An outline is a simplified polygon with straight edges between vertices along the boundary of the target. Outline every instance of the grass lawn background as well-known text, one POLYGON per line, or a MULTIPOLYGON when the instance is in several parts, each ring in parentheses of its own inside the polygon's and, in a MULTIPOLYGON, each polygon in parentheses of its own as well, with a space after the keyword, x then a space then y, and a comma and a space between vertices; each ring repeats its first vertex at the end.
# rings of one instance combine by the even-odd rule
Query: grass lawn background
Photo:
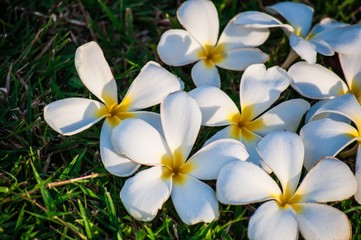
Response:
MULTIPOLYGON (((97 41, 101 47, 115 77, 119 95, 123 96, 141 68, 150 60, 161 62, 155 50, 162 33, 169 28, 181 28, 176 17, 176 10, 182 1, 122 0, 111 1, 103 0, 31 0, 0 0, 0 197, 0 239, 190 239, 246 239, 248 221, 257 206, 234 206, 220 205, 221 215, 219 219, 209 224, 198 224, 190 226, 183 224, 174 209, 170 200, 166 202, 154 220, 148 223, 137 221, 128 215, 119 198, 119 193, 125 179, 108 174, 102 164, 99 154, 99 143, 100 123, 74 136, 62 136, 49 128, 43 118, 43 107, 56 100, 71 97, 95 98, 84 86, 77 75, 74 65, 74 55, 77 47, 92 40, 97 41)), ((361 19, 361 4, 356 0, 343 0, 317 1, 305 0, 300 1, 315 8, 314 23, 318 23, 323 17, 331 17, 339 21, 354 24, 361 19)), ((221 32, 229 20, 238 13, 249 10, 263 11, 263 7, 280 1, 251 1, 217 0, 215 4, 219 13, 221 32)), ((260 48, 270 56, 267 66, 281 65, 290 50, 286 35, 279 29, 272 29, 270 37, 260 48)), ((361 208, 354 199, 333 204, 346 213, 351 221, 354 239, 361 239, 361 208)), ((239 81, 243 72, 233 72, 220 69, 223 90, 238 102, 239 81)), ((165 68, 179 76, 185 83, 186 91, 193 89, 194 85, 190 77, 190 66, 173 68, 162 64, 165 68)), ((318 63, 331 68, 342 77, 337 56, 325 57, 318 55, 318 63)), ((219 129, 202 127, 194 152, 219 129)), ((291 88, 281 95, 281 100, 299 97, 291 88)), ((344 159, 352 169, 355 162, 353 158, 344 159)), ((159 107, 153 107, 153 111, 159 111, 159 107)), ((212 187, 216 182, 209 182, 212 187)))

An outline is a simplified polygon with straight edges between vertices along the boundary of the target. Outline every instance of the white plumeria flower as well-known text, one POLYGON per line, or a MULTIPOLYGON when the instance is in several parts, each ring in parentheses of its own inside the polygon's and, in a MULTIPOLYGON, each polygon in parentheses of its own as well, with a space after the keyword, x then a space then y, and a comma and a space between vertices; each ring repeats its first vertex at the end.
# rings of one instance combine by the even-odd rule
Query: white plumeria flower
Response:
POLYGON ((142 171, 126 181, 120 193, 121 200, 130 215, 139 220, 146 221, 151 221, 167 199, 171 196, 174 206, 182 221, 187 224, 194 224, 200 222, 210 222, 219 216, 218 203, 215 193, 207 184, 199 180, 215 180, 222 166, 228 162, 244 160, 249 156, 241 142, 231 139, 224 139, 213 143, 201 149, 192 156, 188 158, 197 137, 201 124, 201 113, 197 104, 186 92, 176 92, 168 96, 161 104, 160 114, 164 137, 155 128, 140 119, 129 119, 125 120, 113 130, 112 141, 114 148, 118 153, 126 155, 137 163, 147 165, 152 167, 142 171))
POLYGON ((231 20, 225 28, 218 40, 219 26, 219 22, 217 10, 212 2, 208 0, 188 0, 181 5, 177 11, 177 17, 179 21, 185 29, 172 29, 167 31, 162 35, 157 49, 160 57, 163 62, 169 65, 176 66, 182 66, 196 62, 191 71, 192 78, 196 86, 207 84, 220 87, 220 78, 217 67, 226 69, 239 71, 254 63, 262 63, 268 60, 268 56, 255 47, 259 46, 265 42, 269 35, 269 29, 253 29, 244 27, 234 24, 234 19, 231 20))
POLYGON ((218 88, 211 86, 201 86, 189 92, 198 103, 202 112, 202 125, 209 126, 226 126, 207 141, 206 144, 222 138, 232 138, 237 139, 243 143, 250 154, 249 160, 257 164, 262 164, 258 155, 255 149, 255 144, 264 136, 272 131, 279 130, 296 131, 304 114, 309 108, 309 103, 301 99, 294 99, 283 102, 267 111, 280 95, 290 84, 290 79, 287 73, 282 69, 278 67, 273 67, 267 70, 263 64, 255 64, 248 67, 241 78, 239 94, 240 102, 240 110, 229 96, 218 88))
POLYGON ((257 150, 262 159, 273 171, 280 183, 281 189, 274 179, 260 168, 250 162, 232 162, 224 166, 218 176, 216 189, 219 201, 225 204, 241 205, 267 201, 260 206, 251 217, 248 228, 248 238, 253 239, 283 239, 287 240, 298 239, 298 230, 305 239, 350 239, 352 234, 351 225, 346 215, 337 209, 321 203, 340 201, 350 197, 356 192, 356 181, 349 167, 343 162, 331 157, 320 160, 316 166, 312 168, 304 178, 302 183, 298 186, 303 164, 304 148, 301 139, 297 134, 288 132, 274 132, 263 138, 257 145, 257 150))
POLYGON ((100 140, 100 150, 101 158, 105 167, 110 173, 120 176, 127 176, 133 173, 138 169, 139 165, 131 161, 127 158, 114 152, 110 140, 111 130, 120 123, 123 119, 130 118, 141 118, 156 126, 160 126, 160 121, 159 114, 139 110, 158 104, 170 93, 182 89, 182 84, 178 78, 154 62, 149 62, 144 66, 139 74, 133 82, 122 101, 118 104, 117 86, 108 64, 99 45, 95 42, 90 42, 79 47, 76 52, 75 57, 75 66, 80 78, 83 83, 100 101, 82 98, 69 98, 56 101, 46 106, 44 110, 44 118, 51 128, 64 135, 73 135, 86 129, 102 119, 105 119, 101 129, 100 140))
POLYGON ((361 135, 361 107, 354 95, 350 94, 346 94, 335 98, 326 103, 317 110, 313 118, 316 118, 318 114, 332 113, 341 115, 347 118, 354 123, 354 126, 348 123, 327 118, 312 121, 313 119, 301 129, 300 133, 306 149, 304 166, 309 169, 316 164, 317 160, 325 156, 335 156, 348 146, 355 142, 356 142, 353 148, 343 153, 346 155, 356 154, 356 161, 355 174, 358 184, 358 188, 354 198, 361 204, 361 147, 360 143, 361 135))
MULTIPOLYGON (((307 123, 320 106, 326 103, 330 99, 348 93, 354 94, 361 104, 361 52, 353 54, 339 54, 339 58, 345 79, 344 81, 332 71, 318 64, 309 64, 305 62, 299 62, 291 66, 288 72, 292 79, 291 86, 302 95, 308 98, 322 100, 313 106, 307 114, 306 121, 307 123)), ((320 115, 319 113, 318 118, 325 117, 330 117, 336 120, 341 120, 334 114, 320 115)))
POLYGON ((246 12, 242 14, 235 19, 235 23, 250 27, 261 28, 282 27, 286 32, 289 38, 290 45, 294 51, 289 56, 284 65, 286 68, 296 59, 297 55, 309 63, 315 63, 316 59, 317 53, 327 56, 334 55, 335 52, 340 52, 348 54, 361 51, 361 24, 350 26, 349 24, 341 23, 329 18, 325 18, 311 29, 314 9, 302 3, 290 2, 281 2, 266 8, 267 11, 273 14, 279 14, 288 21, 290 25, 284 24, 275 18, 267 14, 254 11, 246 12))

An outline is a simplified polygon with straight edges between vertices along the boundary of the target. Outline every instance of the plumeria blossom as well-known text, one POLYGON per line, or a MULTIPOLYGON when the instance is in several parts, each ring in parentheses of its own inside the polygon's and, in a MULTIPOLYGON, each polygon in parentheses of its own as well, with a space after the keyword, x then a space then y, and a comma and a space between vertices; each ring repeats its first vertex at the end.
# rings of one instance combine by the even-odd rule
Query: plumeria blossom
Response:
POLYGON ((268 60, 268 56, 255 47, 259 46, 265 42, 269 35, 269 29, 254 29, 240 26, 235 24, 233 18, 227 25, 218 40, 219 26, 219 22, 217 10, 212 2, 208 0, 188 0, 181 5, 177 11, 177 18, 185 30, 179 29, 172 29, 167 31, 162 35, 157 49, 159 56, 164 63, 174 66, 180 66, 195 63, 191 72, 192 78, 196 86, 207 84, 220 87, 220 76, 217 67, 226 69, 239 71, 254 63, 262 63, 268 60))
POLYGON ((222 166, 231 161, 247 160, 248 154, 241 142, 231 139, 224 139, 217 141, 202 148, 192 156, 188 157, 193 147, 201 125, 201 113, 197 104, 186 92, 176 92, 168 96, 161 104, 160 114, 164 137, 151 125, 140 119, 127 119, 114 129, 112 136, 112 142, 115 150, 120 154, 124 154, 137 163, 147 165, 152 167, 141 171, 126 181, 120 193, 121 200, 130 215, 139 220, 146 221, 152 220, 167 199, 171 196, 174 206, 182 221, 187 224, 194 224, 200 222, 210 222, 219 216, 218 203, 215 193, 207 184, 199 180, 215 180, 222 166))
POLYGON ((284 24, 277 19, 265 13, 253 11, 246 12, 240 15, 235 19, 235 23, 254 28, 261 28, 282 27, 285 31, 289 38, 291 48, 293 49, 290 54, 284 65, 287 67, 296 59, 297 55, 309 63, 315 63, 316 59, 317 53, 327 56, 334 55, 335 51, 347 54, 353 53, 361 51, 361 24, 352 25, 341 23, 329 18, 325 18, 318 24, 312 27, 312 22, 314 9, 302 3, 290 2, 281 2, 265 8, 272 14, 279 14, 291 25, 284 24))
POLYGON ((44 118, 51 128, 64 135, 72 135, 82 131, 93 125, 102 119, 105 119, 100 134, 100 152, 101 158, 105 167, 110 173, 120 176, 126 176, 131 174, 136 171, 139 165, 131 161, 127 158, 114 152, 110 141, 111 131, 116 126, 123 120, 129 118, 141 118, 156 126, 160 126, 160 121, 159 114, 139 110, 158 104, 170 93, 181 89, 182 85, 178 78, 154 62, 149 62, 144 66, 139 74, 133 82, 128 91, 120 103, 118 103, 117 86, 109 66, 99 45, 94 42, 90 42, 79 47, 76 52, 75 57, 75 66, 80 78, 83 83, 100 101, 82 98, 69 98, 53 102, 46 106, 44 110, 44 118))
POLYGON ((218 200, 225 204, 240 205, 263 202, 251 217, 248 226, 248 238, 253 239, 298 239, 298 230, 305 239, 351 239, 351 225, 346 215, 337 209, 322 203, 334 201, 340 201, 350 197, 356 192, 356 181, 349 167, 343 162, 331 157, 320 160, 307 174, 299 186, 298 185, 300 179, 305 151, 301 139, 297 134, 288 132, 273 132, 263 138, 257 145, 257 150, 262 159, 273 171, 280 183, 281 188, 274 179, 259 167, 247 161, 236 161, 229 163, 223 167, 219 174, 216 187, 218 200))
POLYGON ((226 126, 207 141, 206 144, 222 138, 232 138, 237 139, 245 145, 250 155, 249 160, 257 164, 262 164, 255 148, 256 143, 264 136, 272 131, 279 130, 296 131, 303 115, 309 108, 309 103, 301 99, 294 99, 283 102, 268 110, 275 102, 283 91, 290 85, 290 79, 287 73, 282 69, 278 67, 273 67, 267 70, 263 64, 255 64, 248 67, 241 78, 239 94, 240 102, 240 110, 229 96, 218 88, 211 86, 201 86, 189 92, 198 103, 202 112, 202 125, 209 126, 226 126))
MULTIPOLYGON (((299 62, 291 66, 288 72, 292 79, 291 86, 302 95, 308 98, 321 100, 323 100, 313 106, 308 114, 307 119, 311 118, 315 111, 329 99, 348 93, 355 95, 355 96, 361 104, 361 52, 353 54, 339 54, 340 63, 345 77, 345 81, 332 71, 325 67, 319 64, 309 64, 305 62, 299 62)), ((318 117, 326 117, 319 114, 318 117)), ((335 118, 334 113, 332 118, 335 118)))
POLYGON ((308 169, 315 165, 318 159, 325 156, 335 156, 339 153, 346 157, 355 154, 356 158, 355 174, 358 184, 358 188, 354 198, 361 204, 361 147, 360 143, 361 135, 361 106, 353 94, 346 94, 345 95, 339 96, 322 105, 314 114, 313 118, 316 118, 318 114, 332 113, 343 116, 349 119, 355 125, 327 118, 318 119, 313 121, 313 119, 301 129, 300 133, 306 149, 305 160, 304 166, 308 169), (340 152, 353 143, 356 144, 350 149, 343 152, 340 152))

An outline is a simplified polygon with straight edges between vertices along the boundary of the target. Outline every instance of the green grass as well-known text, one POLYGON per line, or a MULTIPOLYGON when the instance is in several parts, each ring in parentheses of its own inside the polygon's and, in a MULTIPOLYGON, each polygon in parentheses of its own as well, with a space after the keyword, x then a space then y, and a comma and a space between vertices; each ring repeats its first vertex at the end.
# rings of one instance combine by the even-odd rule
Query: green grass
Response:
MULTIPOLYGON (((2 0, 0 4, 0 86, 3 90, 0 94, 0 239, 188 239, 246 239, 248 220, 254 211, 254 206, 231 206, 221 205, 221 215, 219 219, 209 224, 186 225, 181 222, 170 201, 165 204, 154 221, 147 223, 137 221, 128 215, 121 203, 119 193, 125 179, 108 174, 101 163, 98 150, 100 125, 96 125, 86 131, 70 137, 61 136, 47 126, 42 115, 44 106, 54 101, 68 97, 93 97, 80 81, 74 67, 74 52, 79 45, 92 40, 97 41, 102 48, 117 81, 119 94, 123 95, 143 65, 149 60, 160 61, 156 53, 156 46, 162 33, 169 28, 179 28, 175 13, 180 1, 77 0, 50 0, 46 1, 34 0, 2 0)), ((340 21, 355 23, 361 14, 356 0, 333 0, 329 1, 315 1, 315 22, 326 16, 333 17, 340 21)), ((276 1, 246 1, 219 0, 214 1, 220 14, 222 29, 230 18, 244 10, 260 10, 276 1)), ((281 65, 289 51, 288 41, 279 29, 271 31, 271 37, 261 48, 271 56, 267 66, 281 65)), ((346 213, 352 222, 354 240, 361 237, 361 208, 353 199, 334 204, 346 213)), ((232 98, 237 99, 239 82, 242 73, 221 70, 222 87, 232 98)), ((188 91, 194 87, 190 77, 190 67, 171 68, 165 67, 182 78, 188 91)), ((340 72, 336 57, 319 58, 319 62, 340 72)), ((214 130, 202 128, 197 147, 212 135, 214 130)), ((291 90, 287 90, 282 97, 291 98, 298 96, 291 90)))

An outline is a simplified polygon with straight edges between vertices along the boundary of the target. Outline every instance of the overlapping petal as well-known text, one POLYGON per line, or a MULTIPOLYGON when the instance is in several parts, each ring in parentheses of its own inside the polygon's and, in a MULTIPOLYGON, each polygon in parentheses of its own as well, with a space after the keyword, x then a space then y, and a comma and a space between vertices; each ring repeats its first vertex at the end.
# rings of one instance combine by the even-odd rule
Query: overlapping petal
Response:
POLYGON ((256 47, 261 45, 268 39, 269 35, 269 30, 266 28, 262 28, 264 29, 258 28, 259 29, 243 26, 237 22, 239 17, 241 19, 243 15, 246 15, 246 13, 240 13, 230 20, 226 27, 224 29, 219 39, 218 44, 223 44, 229 49, 233 49, 247 47, 256 47))
POLYGON ((289 67, 291 68, 287 71, 292 78, 292 82, 291 84, 294 89, 302 95, 308 98, 319 99, 325 99, 333 97, 344 94, 348 92, 348 88, 341 78, 333 72, 326 68, 318 64, 309 64, 305 62, 299 62, 289 67))
POLYGON ((184 176, 186 181, 182 184, 174 184, 171 195, 174 206, 178 214, 184 223, 189 224, 194 224, 200 222, 204 222, 208 223, 219 217, 218 202, 215 193, 211 187, 204 183, 190 176, 184 176))
POLYGON ((300 232, 305 239, 317 239, 321 240, 336 239, 350 239, 352 234, 351 233, 351 225, 346 215, 342 212, 335 208, 323 204, 311 203, 307 203, 305 204, 301 204, 302 211, 297 215, 297 220, 300 232))
POLYGON ((239 71, 244 70, 249 66, 253 64, 262 63, 266 62, 268 59, 268 55, 264 53, 260 50, 255 48, 241 48, 237 49, 232 49, 230 50, 226 49, 225 54, 225 58, 220 62, 216 64, 218 66, 225 69, 234 70, 239 71))
POLYGON ((208 0, 191 0, 185 2, 178 8, 177 12, 177 16, 179 21, 182 25, 201 45, 208 44, 213 46, 217 43, 219 28, 219 23, 217 10, 212 2, 208 0))
POLYGON ((217 66, 210 62, 206 62, 202 60, 196 63, 192 68, 191 73, 192 78, 194 82, 197 87, 205 84, 214 86, 219 88, 221 84, 221 82, 217 66))
POLYGON ((318 161, 326 156, 335 156, 342 150, 351 143, 358 137, 358 133, 357 129, 346 123, 332 120, 333 119, 323 119, 312 121, 307 124, 301 129, 300 134, 306 150, 305 155, 304 165, 308 170, 312 168, 316 163, 318 161))
POLYGON ((281 209, 275 201, 268 201, 260 206, 252 216, 250 219, 248 229, 248 238, 257 240, 266 239, 273 240, 286 239, 298 239, 298 229, 295 212, 289 207, 281 209))
POLYGON ((303 144, 301 138, 297 134, 289 132, 272 132, 264 137, 257 145, 257 151, 263 160, 273 171, 277 177, 280 181, 284 194, 294 193, 297 187, 299 180, 303 164, 304 152, 305 152, 303 144), (274 146, 282 146, 282 148, 280 149, 274 146))
POLYGON ((117 93, 117 87, 113 75, 107 62, 99 45, 95 42, 89 42, 77 48, 75 55, 75 66, 79 76, 81 80, 88 89, 98 98, 107 104, 118 104, 117 93))
POLYGON ((124 104, 124 107, 131 111, 147 108, 158 104, 169 94, 176 91, 183 89, 183 84, 176 76, 165 69, 155 62, 150 61, 143 67, 138 75, 132 83, 130 87, 121 104, 124 104))
POLYGON ((288 87, 290 83, 290 79, 287 73, 282 69, 278 67, 272 67, 267 70, 263 64, 255 64, 248 67, 243 74, 240 85, 240 89, 239 96, 240 94, 241 112, 243 117, 247 116, 247 119, 252 120, 271 106, 279 97, 282 91, 283 91, 288 87))
MULTIPOLYGON (((354 122, 358 129, 361 129, 361 123, 360 119, 361 113, 361 108, 357 100, 354 95, 350 94, 346 94, 337 97, 326 103, 319 108, 316 112, 313 117, 317 117, 317 114, 328 113, 333 113, 341 115, 349 119, 354 122)), ((312 117, 311 120, 313 119, 312 117)))
POLYGON ((358 90, 361 94, 361 66, 360 62, 361 58, 361 52, 357 53, 351 54, 339 54, 339 58, 342 69, 349 87, 351 88, 351 91, 357 92, 358 90))
POLYGON ((236 140, 230 139, 221 139, 207 145, 202 148, 191 157, 187 162, 187 164, 191 164, 192 168, 190 175, 198 179, 207 180, 213 180, 217 179, 218 174, 222 167, 226 164, 231 161, 245 161, 249 155, 242 143, 236 140))
POLYGON ((202 113, 202 125, 211 126, 223 126, 229 124, 232 116, 239 113, 239 111, 237 107, 231 98, 224 92, 216 87, 210 86, 201 86, 194 89, 189 93, 197 102, 199 106, 202 113))
POLYGON ((325 31, 317 36, 319 38, 328 43, 332 47, 335 52, 346 54, 352 54, 361 52, 361 24, 357 24, 349 26, 341 27, 337 27, 331 30, 325 31))
POLYGON ((153 127, 144 121, 139 119, 127 119, 123 121, 118 126, 114 128, 111 138, 111 140, 114 150, 118 153, 126 156, 133 161, 141 164, 150 165, 160 165, 161 163, 162 157, 168 156, 172 156, 169 150, 165 141, 158 131, 153 127))
POLYGON ((188 158, 190 152, 197 137, 201 124, 201 113, 196 101, 187 93, 182 91, 181 91, 170 94, 162 103, 161 106, 161 120, 166 141, 168 145, 170 150, 173 154, 177 151, 182 154, 184 160, 188 158))
POLYGON ((245 27, 254 28, 265 28, 282 27, 285 31, 292 32, 294 31, 293 27, 287 24, 284 24, 276 18, 272 16, 262 12, 254 11, 246 11, 241 13, 236 16, 234 22, 245 27))
POLYGON ((44 108, 44 118, 50 127, 59 133, 66 135, 72 135, 82 131, 88 128, 106 116, 99 114, 101 109, 105 108, 104 104, 97 101, 83 98, 68 98, 53 102, 48 105, 44 108))
POLYGON ((303 59, 307 61, 309 63, 315 63, 316 61, 317 53, 316 49, 316 45, 311 43, 310 41, 305 40, 305 39, 294 34, 293 33, 290 37, 290 45, 295 52, 303 59))
POLYGON ((295 32, 298 36, 305 37, 310 30, 312 22, 313 16, 313 8, 301 3, 291 2, 281 2, 276 4, 275 4, 266 8, 267 11, 273 14, 279 14, 287 20, 295 30, 295 32))
POLYGON ((298 128, 303 116, 308 110, 310 108, 310 104, 306 101, 302 99, 292 99, 281 103, 276 106, 263 114, 251 123, 250 122, 250 126, 255 126, 251 129, 258 135, 263 136, 274 131, 281 131, 283 130, 292 132, 296 132, 297 128, 298 128))
POLYGON ((357 184, 354 176, 349 167, 343 162, 337 159, 329 157, 326 157, 318 162, 308 173, 303 180, 296 192, 295 195, 301 196, 301 202, 323 202, 340 201, 346 199, 350 197, 355 193, 357 184))
POLYGON ((217 196, 220 202, 224 204, 234 204, 238 205, 243 204, 247 204, 271 199, 281 194, 281 190, 273 179, 265 172, 260 168, 252 163, 240 161, 232 161, 223 167, 218 176, 216 190, 217 188, 217 196))
POLYGON ((163 62, 169 65, 174 66, 181 66, 189 64, 195 62, 200 59, 198 55, 199 51, 201 51, 202 47, 187 31, 180 29, 172 29, 163 33, 157 47, 157 51, 160 58, 163 62))
POLYGON ((131 216, 138 220, 147 221, 153 220, 156 215, 158 211, 162 206, 165 201, 169 198, 171 191, 171 180, 164 180, 161 178, 162 174, 162 167, 153 167, 142 171, 138 173, 133 177, 128 179, 125 183, 120 193, 120 197, 123 204, 126 209, 131 216))
POLYGON ((111 123, 110 125, 106 119, 102 127, 100 137, 100 151, 101 159, 106 170, 112 174, 118 176, 123 176, 121 177, 129 176, 135 172, 140 166, 140 165, 132 161, 128 158, 115 152, 111 140, 111 136, 113 128, 112 129, 111 123))

